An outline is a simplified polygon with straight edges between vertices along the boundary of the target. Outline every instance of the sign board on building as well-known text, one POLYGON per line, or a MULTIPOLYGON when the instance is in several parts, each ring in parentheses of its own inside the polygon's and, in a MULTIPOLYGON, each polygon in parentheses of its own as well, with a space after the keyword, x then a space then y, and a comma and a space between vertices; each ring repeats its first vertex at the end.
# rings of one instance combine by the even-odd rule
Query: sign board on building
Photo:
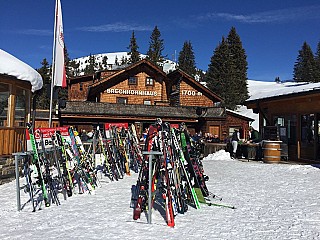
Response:
POLYGON ((120 89, 110 88, 105 91, 105 92, 109 94, 118 94, 129 95, 133 95, 150 96, 156 96, 159 94, 155 91, 139 90, 124 89, 120 89))
POLYGON ((114 126, 118 128, 118 129, 122 129, 123 128, 128 129, 128 124, 127 122, 123 123, 119 122, 117 123, 105 123, 105 127, 104 125, 105 128, 106 138, 109 139, 111 138, 111 134, 109 128, 110 130, 112 126, 114 126))
MULTIPOLYGON (((37 148, 40 148, 41 150, 41 144, 40 146, 41 140, 41 136, 42 134, 42 139, 44 143, 45 148, 51 148, 52 146, 52 135, 54 135, 55 131, 60 131, 61 135, 65 141, 70 142, 71 142, 70 135, 69 137, 68 127, 58 127, 56 128, 38 128, 34 130, 34 137, 36 141, 37 148)), ((27 150, 28 151, 32 151, 32 144, 31 144, 29 132, 26 130, 27 150)))

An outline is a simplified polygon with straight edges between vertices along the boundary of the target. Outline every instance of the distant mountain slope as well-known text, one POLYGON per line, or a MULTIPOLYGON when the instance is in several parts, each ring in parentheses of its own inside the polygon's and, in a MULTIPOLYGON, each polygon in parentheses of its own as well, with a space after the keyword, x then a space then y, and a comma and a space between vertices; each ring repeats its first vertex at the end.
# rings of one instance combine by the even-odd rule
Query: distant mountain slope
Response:
MULTIPOLYGON (((115 53, 110 53, 92 54, 95 58, 96 63, 102 67, 102 69, 109 69, 107 70, 123 68, 127 66, 127 63, 130 57, 127 52, 113 52, 115 53), (103 66, 103 60, 106 56, 107 60, 107 66, 103 66)), ((177 63, 170 60, 166 59, 163 64, 162 67, 164 72, 168 73, 175 70, 177 67, 177 63)), ((79 63, 79 67, 81 72, 84 72, 84 70, 89 63, 89 60, 90 56, 85 56, 83 57, 74 59, 72 60, 76 62, 74 63, 79 63)), ((146 55, 140 54, 141 59, 146 58, 146 55)), ((95 70, 99 70, 99 66, 98 69, 95 70)))

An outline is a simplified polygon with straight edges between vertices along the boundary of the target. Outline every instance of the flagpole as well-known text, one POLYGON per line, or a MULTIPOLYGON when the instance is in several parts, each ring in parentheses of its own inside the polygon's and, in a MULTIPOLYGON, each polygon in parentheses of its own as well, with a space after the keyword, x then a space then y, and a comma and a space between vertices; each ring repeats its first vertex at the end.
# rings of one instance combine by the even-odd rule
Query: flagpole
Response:
POLYGON ((58 6, 57 0, 56 0, 55 9, 55 17, 54 30, 54 34, 53 51, 52 69, 51 77, 51 81, 50 102, 49 119, 49 128, 51 128, 52 124, 52 112, 53 96, 53 92, 55 80, 54 78, 55 74, 55 67, 56 49, 56 38, 57 26, 58 10, 58 6))

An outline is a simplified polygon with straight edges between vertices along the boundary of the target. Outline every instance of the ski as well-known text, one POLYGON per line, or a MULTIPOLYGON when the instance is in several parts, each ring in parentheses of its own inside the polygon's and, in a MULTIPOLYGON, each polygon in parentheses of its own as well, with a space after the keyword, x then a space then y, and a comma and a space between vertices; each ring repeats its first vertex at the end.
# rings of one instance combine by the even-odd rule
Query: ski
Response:
POLYGON ((45 183, 42 171, 42 167, 38 153, 37 145, 35 139, 33 130, 33 126, 29 123, 27 123, 27 129, 30 137, 30 141, 32 146, 33 156, 33 162, 36 166, 38 174, 38 183, 40 186, 42 191, 43 199, 45 203, 45 206, 48 207, 50 206, 50 202, 48 198, 48 195, 46 183, 45 183))

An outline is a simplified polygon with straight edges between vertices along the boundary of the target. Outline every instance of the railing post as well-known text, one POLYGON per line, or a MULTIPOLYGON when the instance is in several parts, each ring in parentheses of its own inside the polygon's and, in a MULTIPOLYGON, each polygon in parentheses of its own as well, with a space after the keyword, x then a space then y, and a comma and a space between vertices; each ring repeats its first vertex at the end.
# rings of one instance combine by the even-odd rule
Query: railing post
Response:
POLYGON ((148 196, 148 224, 151 224, 152 214, 152 179, 152 161, 154 156, 157 155, 162 155, 162 153, 158 151, 145 151, 144 150, 143 155, 149 155, 149 166, 148 164, 149 170, 149 179, 148 196))
POLYGON ((21 204, 20 191, 20 187, 19 176, 20 178, 19 171, 19 160, 21 156, 25 156, 28 155, 24 152, 17 152, 12 154, 15 158, 15 168, 16 184, 16 192, 17 206, 17 210, 20 211, 21 209, 21 204))

